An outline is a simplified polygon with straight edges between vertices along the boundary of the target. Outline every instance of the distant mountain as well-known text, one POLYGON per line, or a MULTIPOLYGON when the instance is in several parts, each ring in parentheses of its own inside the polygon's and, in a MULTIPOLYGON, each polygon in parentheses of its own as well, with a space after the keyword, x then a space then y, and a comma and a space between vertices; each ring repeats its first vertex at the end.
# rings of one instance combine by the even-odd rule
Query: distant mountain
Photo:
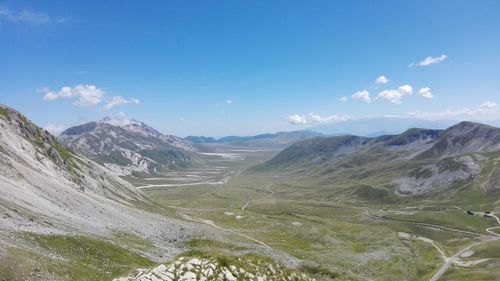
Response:
POLYGON ((127 175, 136 172, 152 173, 174 167, 189 166, 198 160, 191 144, 178 137, 163 134, 152 128, 142 122, 134 120, 123 122, 110 118, 106 118, 99 122, 92 122, 69 128, 63 132, 59 137, 60 141, 66 146, 79 153, 97 162, 102 164, 120 174, 127 175))
POLYGON ((370 137, 374 137, 386 134, 393 134, 391 135, 399 134, 410 128, 446 129, 457 122, 453 120, 439 120, 435 121, 423 120, 412 118, 403 118, 394 117, 390 118, 375 118, 351 120, 344 122, 318 125, 308 128, 311 130, 329 135, 354 135, 370 137))
POLYGON ((400 135, 386 135, 372 138, 349 135, 345 136, 321 137, 298 142, 285 149, 266 163, 252 168, 258 171, 271 171, 275 170, 286 171, 328 182, 360 181, 372 185, 377 188, 385 188, 399 195, 408 195, 423 194, 440 190, 459 184, 473 181, 481 176, 478 186, 483 191, 491 191, 500 190, 500 167, 496 165, 497 156, 500 152, 500 128, 469 122, 462 122, 444 130, 420 129, 416 128, 407 130, 400 135))
POLYGON ((217 141, 217 139, 213 138, 213 137, 197 136, 189 136, 184 138, 186 140, 196 144, 214 143, 218 142, 217 141))
POLYGON ((228 136, 217 139, 210 137, 201 137, 190 136, 185 138, 185 139, 197 144, 208 144, 212 143, 227 144, 242 146, 280 146, 282 147, 301 140, 312 138, 325 135, 320 133, 304 130, 306 131, 300 131, 284 132, 261 134, 253 136, 228 136))

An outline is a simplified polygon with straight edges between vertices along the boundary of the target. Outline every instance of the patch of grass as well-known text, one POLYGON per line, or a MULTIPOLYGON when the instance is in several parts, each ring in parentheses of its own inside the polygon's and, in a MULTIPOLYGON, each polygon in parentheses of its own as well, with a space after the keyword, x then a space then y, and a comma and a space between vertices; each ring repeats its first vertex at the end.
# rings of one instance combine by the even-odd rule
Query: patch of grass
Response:
POLYGON ((193 249, 212 249, 220 251, 223 250, 227 250, 240 251, 249 250, 245 247, 239 246, 233 244, 225 243, 220 241, 203 239, 192 239, 186 243, 186 245, 193 249))
POLYGON ((36 258, 44 264, 44 269, 49 273, 59 277, 63 280, 110 280, 114 277, 125 275, 136 268, 153 266, 153 262, 132 251, 103 240, 85 236, 78 236, 40 235, 29 233, 25 233, 23 236, 27 241, 34 244, 45 255, 36 258))
POLYGON ((9 112, 7 109, 0 105, 0 116, 3 116, 6 120, 10 121, 10 117, 9 112))
POLYGON ((335 279, 339 277, 339 274, 328 269, 324 267, 317 265, 316 265, 305 264, 300 266, 300 270, 315 276, 327 277, 331 279, 335 279))
POLYGON ((127 231, 113 231, 113 241, 118 242, 121 244, 124 244, 134 249, 136 249, 145 252, 150 251, 154 249, 154 245, 152 241, 143 238, 138 236, 131 232, 127 231))
POLYGON ((71 152, 66 148, 61 145, 58 141, 55 141, 53 144, 53 146, 56 150, 61 156, 66 161, 73 158, 73 156, 71 152))

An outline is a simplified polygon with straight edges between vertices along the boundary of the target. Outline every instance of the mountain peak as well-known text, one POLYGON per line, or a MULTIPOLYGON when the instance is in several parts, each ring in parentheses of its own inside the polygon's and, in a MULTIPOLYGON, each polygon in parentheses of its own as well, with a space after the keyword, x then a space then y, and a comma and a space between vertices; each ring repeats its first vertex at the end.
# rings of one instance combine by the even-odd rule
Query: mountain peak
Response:
POLYGON ((475 129, 481 128, 488 129, 498 129, 496 127, 480 123, 468 121, 463 121, 454 125, 447 129, 447 131, 455 131, 464 132, 469 131, 475 129))
POLYGON ((60 139, 65 145, 82 154, 100 163, 122 175, 127 175, 133 172, 153 172, 159 169, 167 169, 171 167, 189 165, 193 160, 193 156, 188 152, 193 150, 192 146, 188 143, 177 137, 163 134, 142 122, 136 120, 119 117, 107 117, 98 122, 92 122, 69 128, 60 135, 60 139))

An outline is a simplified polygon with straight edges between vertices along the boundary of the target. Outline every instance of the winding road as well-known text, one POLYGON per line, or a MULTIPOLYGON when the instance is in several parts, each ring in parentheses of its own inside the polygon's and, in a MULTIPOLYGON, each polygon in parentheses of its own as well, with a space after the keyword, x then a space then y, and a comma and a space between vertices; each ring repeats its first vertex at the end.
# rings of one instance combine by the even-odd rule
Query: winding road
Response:
POLYGON ((272 247, 265 243, 261 241, 249 236, 231 229, 226 228, 216 225, 213 221, 205 219, 194 217, 182 212, 179 212, 180 214, 184 219, 196 222, 205 224, 220 230, 226 231, 245 238, 255 242, 266 247, 266 248, 273 249, 272 247))
MULTIPOLYGON (((442 276, 449 268, 460 256, 461 255, 472 248, 481 244, 497 240, 500 240, 500 234, 498 234, 492 231, 492 229, 500 228, 500 226, 496 226, 498 227, 491 227, 486 229, 486 231, 494 236, 493 238, 472 244, 467 246, 458 252, 454 255, 448 258, 444 255, 444 259, 445 263, 442 266, 432 277, 429 281, 435 281, 439 280, 442 276)), ((496 220, 499 225, 500 225, 500 220, 497 215, 492 215, 496 220)), ((441 254, 443 254, 442 250, 441 252, 440 250, 441 254)))

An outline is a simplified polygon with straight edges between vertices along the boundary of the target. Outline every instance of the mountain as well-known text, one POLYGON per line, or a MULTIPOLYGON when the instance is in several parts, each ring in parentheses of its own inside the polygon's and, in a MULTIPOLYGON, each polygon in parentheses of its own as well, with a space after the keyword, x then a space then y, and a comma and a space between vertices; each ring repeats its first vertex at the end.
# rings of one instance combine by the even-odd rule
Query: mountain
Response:
POLYGON ((16 235, 28 235, 25 233, 60 235, 74 233, 107 237, 117 231, 129 231, 145 237, 163 237, 155 242, 160 247, 171 250, 176 248, 166 242, 170 239, 178 239, 180 226, 188 230, 184 223, 140 210, 135 206, 150 205, 150 201, 137 189, 104 167, 67 149, 51 134, 35 125, 15 109, 0 105, 0 211, 2 215, 0 222, 0 240, 1 248, 23 245, 27 243, 16 235))
POLYGON ((378 118, 371 118, 350 120, 343 122, 317 125, 309 128, 311 130, 329 135, 354 135, 370 137, 374 137, 382 135, 393 134, 391 135, 399 134, 405 131, 409 128, 427 128, 443 130, 455 124, 457 122, 453 120, 441 120, 431 121, 412 118, 390 117, 382 117, 378 118))
POLYGON ((59 137, 60 141, 69 148, 105 166, 122 175, 128 175, 134 172, 153 173, 175 167, 189 166, 198 160, 195 150, 191 144, 178 137, 163 134, 142 122, 134 120, 118 120, 110 118, 106 118, 99 122, 91 122, 66 129, 59 137))
POLYGON ((211 144, 215 143, 222 144, 228 144, 238 146, 243 146, 260 147, 267 146, 282 147, 294 143, 294 142, 302 140, 320 136, 324 136, 323 134, 311 131, 303 130, 305 131, 298 131, 284 132, 261 134, 253 136, 228 136, 217 139, 211 137, 195 136, 189 136, 184 139, 192 142, 196 144, 211 144))
POLYGON ((444 130, 437 130, 413 128, 398 135, 386 135, 372 138, 349 135, 345 136, 320 137, 298 142, 283 150, 270 160, 252 169, 258 171, 284 171, 326 183, 334 184, 341 182, 353 184, 361 182, 375 188, 381 188, 387 191, 391 191, 399 196, 427 194, 454 186, 462 186, 468 183, 477 182, 476 187, 483 192, 499 190, 500 168, 496 165, 500 151, 500 128, 469 122, 462 122, 444 130))
POLYGON ((464 154, 465 153, 484 152, 500 150, 500 129, 492 126, 469 122, 462 122, 449 128, 443 132, 441 137, 438 142, 435 143, 431 149, 422 154, 423 157, 433 157, 431 156, 439 157, 464 154))
POLYGON ((184 138, 186 140, 196 144, 214 143, 218 142, 217 141, 217 139, 213 138, 213 137, 197 136, 189 136, 184 138))

